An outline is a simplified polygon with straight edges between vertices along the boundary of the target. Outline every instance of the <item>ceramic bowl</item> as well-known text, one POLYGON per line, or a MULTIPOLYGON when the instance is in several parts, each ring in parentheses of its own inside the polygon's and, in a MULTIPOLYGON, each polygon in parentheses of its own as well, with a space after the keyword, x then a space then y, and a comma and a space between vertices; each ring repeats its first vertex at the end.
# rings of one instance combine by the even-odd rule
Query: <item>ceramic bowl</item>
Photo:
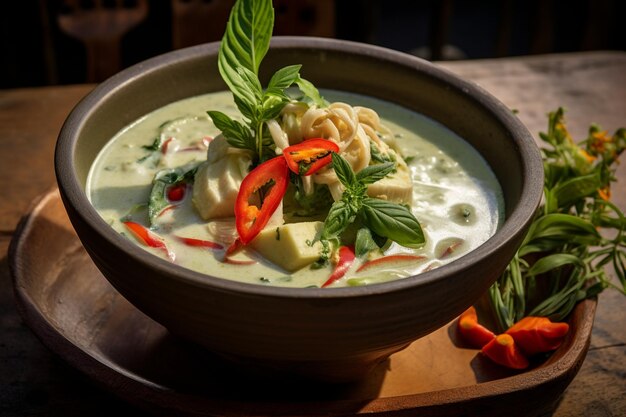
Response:
POLYGON ((118 130, 154 109, 183 98, 226 89, 217 69, 218 43, 214 43, 171 52, 133 66, 102 83, 73 109, 60 133, 56 147, 55 164, 59 188, 70 219, 82 243, 99 269, 119 292, 142 311, 174 333, 246 366, 341 382, 362 377, 378 362, 453 319, 482 295, 508 265, 541 199, 543 179, 541 156, 530 134, 512 112, 481 88, 421 59, 382 48, 338 40, 276 37, 262 67, 261 80, 285 64, 303 64, 303 76, 318 86, 368 95, 396 103, 423 114, 447 126, 470 143, 485 158, 499 180, 504 193, 506 220, 494 236, 476 249, 449 264, 414 277, 363 287, 315 289, 291 289, 240 283, 200 274, 151 255, 110 228, 92 207, 84 191, 88 172, 99 151, 118 130))

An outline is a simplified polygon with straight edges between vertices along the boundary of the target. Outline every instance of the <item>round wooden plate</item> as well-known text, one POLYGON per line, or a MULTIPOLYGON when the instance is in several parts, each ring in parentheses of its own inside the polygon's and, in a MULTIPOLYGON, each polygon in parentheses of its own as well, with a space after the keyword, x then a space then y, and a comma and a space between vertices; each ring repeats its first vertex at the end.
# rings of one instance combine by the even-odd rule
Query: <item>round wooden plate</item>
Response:
POLYGON ((9 259, 17 301, 24 320, 46 346, 104 387, 130 402, 158 413, 189 416, 234 415, 388 415, 453 416, 461 415, 512 416, 541 415, 551 410, 582 364, 588 348, 596 304, 595 300, 587 300, 578 305, 569 320, 571 330, 563 345, 547 359, 525 372, 517 373, 506 370, 484 359, 477 350, 465 348, 457 341, 452 323, 414 343, 379 366, 366 380, 351 384, 331 385, 299 380, 288 380, 265 374, 252 373, 171 335, 161 326, 140 312, 113 289, 92 263, 72 229, 56 189, 40 198, 24 218, 11 244, 9 259))

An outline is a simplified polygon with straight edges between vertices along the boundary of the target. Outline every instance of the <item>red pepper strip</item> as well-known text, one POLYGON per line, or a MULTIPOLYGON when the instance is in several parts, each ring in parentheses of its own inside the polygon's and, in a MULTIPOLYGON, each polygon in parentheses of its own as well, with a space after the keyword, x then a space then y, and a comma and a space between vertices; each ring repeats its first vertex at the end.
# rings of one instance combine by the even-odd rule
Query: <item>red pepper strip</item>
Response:
POLYGON ((175 205, 170 205, 166 207, 157 215, 157 217, 161 217, 162 216, 167 212, 171 210, 175 209, 179 206, 175 205))
POLYGON ((243 246, 239 238, 236 238, 233 242, 226 250, 225 255, 228 256, 233 255, 231 254, 235 253, 240 250, 243 246))
POLYGON ((160 249, 164 251, 167 255, 170 260, 174 261, 174 254, 171 252, 169 250, 161 238, 151 232, 145 227, 138 223, 130 221, 124 222, 124 224, 133 234, 139 241, 147 246, 160 249))
POLYGON ((459 333, 465 341, 469 343, 472 347, 480 349, 496 337, 494 333, 482 325, 478 323, 478 319, 476 310, 472 305, 463 313, 460 316, 457 323, 457 328, 459 333))
POLYGON ((285 159, 281 157, 276 157, 261 164, 249 173, 242 181, 235 203, 235 209, 236 227, 242 244, 248 244, 263 229, 282 200, 289 181, 289 171, 285 159), (260 195, 260 207, 251 203, 251 199, 258 195, 260 190, 264 195, 260 195))
POLYGON ((231 264, 234 265, 249 265, 257 263, 256 261, 252 260, 238 260, 226 257, 225 257, 223 261, 225 263, 231 264))
POLYGON ((426 258, 424 256, 407 254, 396 254, 390 255, 368 261, 362 264, 355 272, 360 272, 368 269, 372 267, 378 266, 391 263, 412 262, 422 260, 426 258))
POLYGON ((230 258, 231 255, 239 251, 243 246, 243 245, 238 237, 226 250, 222 262, 235 265, 249 265, 257 263, 256 261, 252 260, 238 260, 230 258))
POLYGON ((172 202, 176 202, 180 201, 184 198, 186 191, 187 185, 184 183, 178 183, 180 184, 175 184, 169 187, 167 191, 167 199, 172 202))
POLYGON ((508 329, 505 333, 511 335, 519 347, 528 355, 532 355, 536 353, 552 351, 559 347, 566 335, 569 329, 569 324, 561 322, 554 323, 545 317, 534 317, 530 316, 524 318, 508 329))
POLYGON ((529 365, 528 359, 522 354, 511 335, 505 333, 497 336, 484 346, 482 348, 481 352, 493 361, 501 365, 514 369, 526 369, 529 365))
POLYGON ((319 138, 305 140, 298 144, 283 149, 283 155, 290 170, 297 174, 304 176, 308 176, 314 173, 331 162, 333 152, 339 152, 339 148, 337 144, 330 140, 319 138))
POLYGON ((199 239, 179 236, 175 237, 188 246, 197 247, 202 247, 214 249, 223 249, 222 245, 218 243, 206 240, 199 239))
POLYGON ((174 138, 173 137, 169 137, 168 139, 164 141, 161 147, 161 150, 162 154, 166 154, 168 149, 168 147, 170 143, 174 138))
POLYGON ((355 257, 354 248, 351 246, 341 246, 339 249, 339 259, 337 263, 333 272, 326 282, 322 286, 322 288, 326 287, 343 277, 354 261, 355 257))
POLYGON ((463 240, 458 240, 460 241, 457 241, 448 246, 444 252, 439 256, 439 259, 442 259, 452 254, 463 242, 463 240))

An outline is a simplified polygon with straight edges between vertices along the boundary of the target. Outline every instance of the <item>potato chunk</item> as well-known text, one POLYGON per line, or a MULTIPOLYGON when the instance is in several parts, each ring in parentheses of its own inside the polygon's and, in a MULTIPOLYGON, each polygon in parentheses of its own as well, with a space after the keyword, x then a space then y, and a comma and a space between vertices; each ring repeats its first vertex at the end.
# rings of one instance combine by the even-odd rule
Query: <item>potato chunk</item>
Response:
POLYGON ((268 227, 261 231, 257 236, 250 244, 258 253, 271 262, 291 272, 295 271, 317 260, 320 256, 322 249, 322 244, 318 241, 310 245, 321 232, 323 226, 323 222, 316 221, 309 222, 289 223, 281 226, 273 227, 268 227))

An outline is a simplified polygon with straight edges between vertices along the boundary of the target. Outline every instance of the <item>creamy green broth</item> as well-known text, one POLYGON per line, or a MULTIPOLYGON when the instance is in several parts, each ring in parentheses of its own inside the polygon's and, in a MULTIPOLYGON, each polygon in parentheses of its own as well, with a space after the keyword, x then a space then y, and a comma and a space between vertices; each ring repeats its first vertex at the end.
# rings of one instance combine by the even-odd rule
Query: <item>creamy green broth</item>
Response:
MULTIPOLYGON (((328 101, 339 101, 374 109, 379 115, 383 124, 393 132, 393 141, 410 166, 413 182, 413 213, 420 222, 426 237, 426 243, 421 249, 409 249, 393 243, 385 249, 384 254, 409 253, 423 256, 423 260, 388 267, 370 268, 362 272, 355 272, 362 261, 358 260, 335 286, 358 285, 382 282, 409 276, 443 265, 477 247, 493 235, 503 220, 504 207, 500 185, 482 157, 462 139, 445 127, 421 115, 391 103, 359 95, 333 91, 322 91, 328 101)), ((198 96, 173 103, 148 114, 122 130, 103 149, 92 167, 88 180, 87 193, 97 211, 114 229, 134 242, 138 242, 128 231, 122 221, 131 220, 147 225, 148 220, 146 207, 155 173, 163 168, 171 168, 206 160, 206 148, 202 142, 220 134, 206 115, 206 110, 219 110, 234 118, 240 117, 229 92, 221 92, 198 96), (175 138, 168 153, 152 152, 146 149, 159 134, 175 138)), ((225 251, 186 246, 176 236, 216 241, 235 233, 234 219, 202 220, 195 211, 189 190, 181 204, 159 216, 153 231, 163 238, 171 253, 175 254, 175 264, 213 276, 256 284, 296 287, 320 286, 330 275, 332 266, 320 269, 305 267, 291 274, 265 260, 248 247, 232 258, 241 261, 257 261, 253 264, 229 264, 221 262, 225 251)), ((146 250, 166 259, 164 251, 139 244, 146 250)))

